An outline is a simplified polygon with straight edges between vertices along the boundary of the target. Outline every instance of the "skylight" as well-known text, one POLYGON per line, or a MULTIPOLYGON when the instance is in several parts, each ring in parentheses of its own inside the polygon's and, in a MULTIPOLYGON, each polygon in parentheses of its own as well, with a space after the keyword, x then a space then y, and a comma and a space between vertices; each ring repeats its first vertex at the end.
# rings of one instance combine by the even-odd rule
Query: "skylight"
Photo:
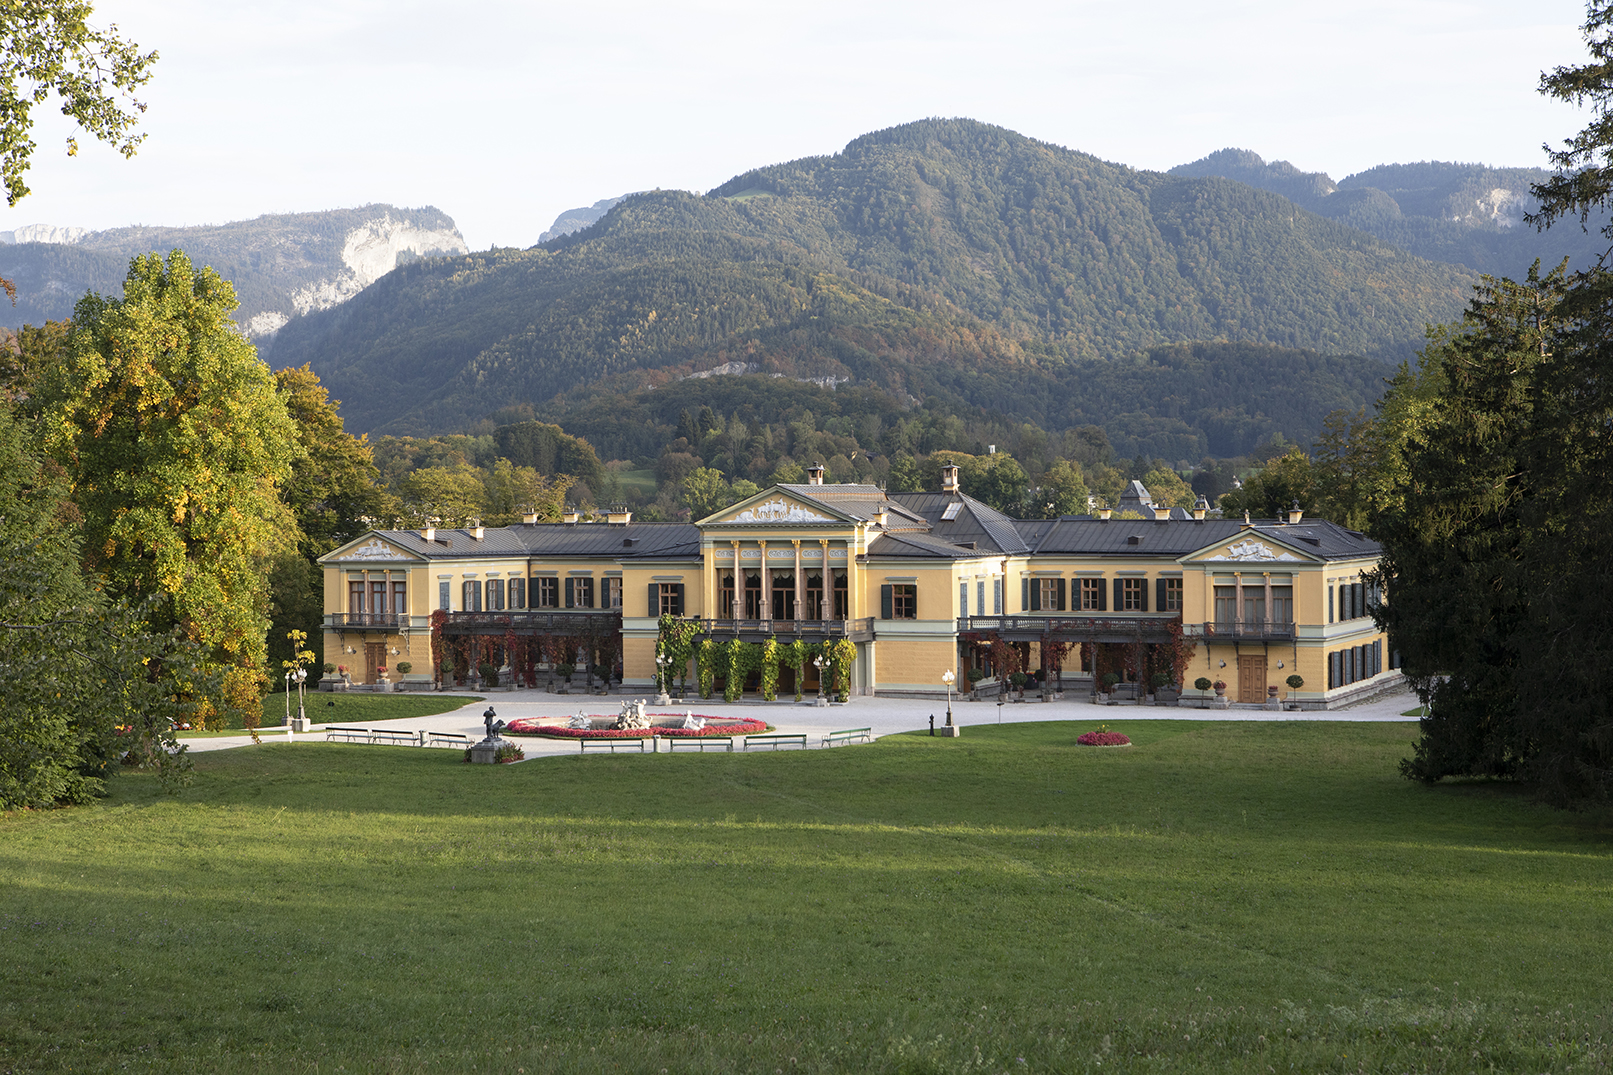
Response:
POLYGON ((961 510, 962 502, 951 502, 945 508, 942 517, 942 521, 951 521, 955 520, 961 510))

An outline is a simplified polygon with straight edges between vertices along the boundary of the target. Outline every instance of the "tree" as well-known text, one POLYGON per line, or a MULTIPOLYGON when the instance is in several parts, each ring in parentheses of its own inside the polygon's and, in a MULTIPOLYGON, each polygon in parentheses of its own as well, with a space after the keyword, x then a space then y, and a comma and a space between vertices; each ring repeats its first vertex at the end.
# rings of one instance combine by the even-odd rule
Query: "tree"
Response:
POLYGON ((1089 491, 1078 465, 1067 460, 1059 460, 1045 473, 1037 500, 1041 501, 1039 515, 1044 518, 1057 518, 1062 515, 1083 515, 1088 513, 1088 503, 1089 491))
POLYGON ((41 457, 27 444, 33 434, 0 402, 0 556, 7 567, 0 575, 0 641, 6 657, 0 664, 0 810, 80 803, 98 794, 125 751, 156 766, 165 777, 176 777, 188 763, 173 738, 173 722, 188 716, 178 681, 196 676, 195 653, 178 640, 151 635, 127 608, 112 605, 86 581, 79 568, 76 508, 68 497, 66 474, 55 462, 41 457))
MULTIPOLYGON (((1538 713, 1523 704, 1530 681, 1546 679, 1554 693, 1572 667, 1599 647, 1591 637, 1552 657, 1536 651, 1549 619, 1542 602, 1552 578, 1566 576, 1582 589, 1587 579, 1562 539, 1566 515, 1595 505, 1562 503, 1553 487, 1561 480, 1542 448, 1560 435, 1559 401, 1552 398, 1565 285, 1562 268, 1542 278, 1535 266, 1524 284, 1485 277, 1461 324, 1434 331, 1422 362, 1437 369, 1446 390, 1433 402, 1426 420, 1400 446, 1406 473, 1397 495, 1372 517, 1372 532, 1385 546, 1381 571, 1389 599, 1374 611, 1430 708, 1413 758, 1402 764, 1405 774, 1429 782, 1451 775, 1548 776, 1539 765, 1545 743, 1561 741, 1565 712, 1586 704, 1606 714, 1605 700, 1556 697, 1538 713)), ((1605 771, 1608 752, 1591 738, 1580 745, 1605 771)))
POLYGON ((268 623, 267 566, 295 535, 295 522, 278 497, 303 449, 270 373, 228 317, 237 304, 231 286, 210 269, 198 270, 177 250, 165 260, 152 253, 132 260, 121 300, 89 294, 77 304, 63 362, 54 370, 42 409, 46 445, 69 475, 71 495, 83 517, 83 561, 113 599, 160 599, 151 620, 158 633, 174 627, 206 650, 208 663, 222 673, 222 696, 209 701, 254 716, 266 680, 264 638, 268 623))
MULTIPOLYGON (((158 57, 155 51, 142 54, 134 43, 118 38, 115 24, 101 32, 87 25, 92 6, 80 0, 18 0, 8 5, 0 28, 0 170, 11 207, 30 191, 22 179, 36 144, 30 137, 32 107, 53 94, 61 100, 61 111, 98 140, 111 144, 127 158, 133 156, 145 135, 131 133, 147 106, 132 95, 152 77, 149 69, 158 57)), ((68 156, 77 155, 76 137, 67 139, 68 156)))
POLYGON ((1223 495, 1220 502, 1221 509, 1229 517, 1247 512, 1253 518, 1282 518, 1296 500, 1303 510, 1311 511, 1314 501, 1314 477, 1309 456, 1299 446, 1291 446, 1286 453, 1270 461, 1261 472, 1248 478, 1241 489, 1235 489, 1223 495))
POLYGON ((509 459, 499 458, 486 475, 484 481, 487 525, 504 526, 519 522, 525 514, 535 514, 539 522, 559 522, 568 490, 575 484, 575 479, 566 475, 546 480, 533 467, 515 466, 509 459))
POLYGON ((486 490, 480 471, 466 462, 450 466, 439 465, 421 468, 409 474, 398 483, 397 493, 401 501, 400 524, 409 527, 440 526, 453 528, 470 526, 482 518, 486 511, 486 490))
POLYGON ((309 365, 279 371, 273 376, 296 430, 302 454, 291 463, 291 475, 281 489, 282 498, 296 520, 300 534, 300 552, 311 560, 365 531, 371 520, 386 513, 386 494, 378 485, 379 476, 367 438, 347 435, 338 412, 339 401, 333 401, 309 365))
POLYGON ((728 486, 720 472, 710 468, 700 467, 689 472, 682 480, 682 499, 689 510, 692 521, 704 518, 730 503, 728 486))
POLYGON ((1153 503, 1157 506, 1191 508, 1197 497, 1191 488, 1174 469, 1163 466, 1154 466, 1145 473, 1140 480, 1149 491, 1153 503))

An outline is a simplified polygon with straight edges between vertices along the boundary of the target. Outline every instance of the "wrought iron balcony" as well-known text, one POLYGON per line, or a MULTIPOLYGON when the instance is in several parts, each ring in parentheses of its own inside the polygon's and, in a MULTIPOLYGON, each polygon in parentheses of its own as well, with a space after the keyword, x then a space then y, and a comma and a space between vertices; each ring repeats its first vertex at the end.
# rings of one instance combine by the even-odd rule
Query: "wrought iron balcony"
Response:
POLYGON ((1207 643, 1219 641, 1292 641, 1296 636, 1296 628, 1294 623, 1265 620, 1236 622, 1210 622, 1192 625, 1199 630, 1191 632, 1207 643))
POLYGON ((406 614, 396 613, 335 613, 326 615, 326 625, 337 629, 348 628, 363 628, 395 630, 408 625, 410 617, 406 614))
POLYGON ((958 634, 990 634, 1022 640, 1035 639, 1045 635, 1062 635, 1073 641, 1131 641, 1140 638, 1147 641, 1161 641, 1166 637, 1169 625, 1176 620, 1176 614, 1122 616, 1076 613, 1000 615, 963 617, 957 620, 958 634))
POLYGON ((573 609, 515 610, 449 613, 447 627, 471 629, 484 633, 491 629, 502 630, 588 633, 603 630, 619 630, 622 612, 619 608, 595 609, 573 609))

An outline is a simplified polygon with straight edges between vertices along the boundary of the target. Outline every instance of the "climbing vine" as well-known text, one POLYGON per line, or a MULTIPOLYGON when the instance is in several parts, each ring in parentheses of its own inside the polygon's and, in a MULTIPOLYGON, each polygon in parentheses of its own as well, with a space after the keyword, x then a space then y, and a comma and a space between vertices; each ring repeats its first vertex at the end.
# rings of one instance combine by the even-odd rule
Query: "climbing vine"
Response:
POLYGON ((776 700, 779 671, 780 647, 776 640, 770 637, 761 644, 758 655, 760 691, 763 699, 770 702, 776 700))

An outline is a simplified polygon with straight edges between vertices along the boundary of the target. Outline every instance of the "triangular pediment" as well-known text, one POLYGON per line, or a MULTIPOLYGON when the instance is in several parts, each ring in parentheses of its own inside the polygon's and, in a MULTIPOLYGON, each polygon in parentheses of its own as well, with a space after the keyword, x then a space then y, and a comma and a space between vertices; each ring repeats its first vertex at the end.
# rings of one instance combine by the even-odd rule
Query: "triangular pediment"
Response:
POLYGON ((1298 563, 1314 562, 1317 558, 1287 545, 1268 534, 1245 529, 1236 535, 1183 558, 1183 562, 1241 564, 1298 563))
POLYGON ((775 486, 699 521, 701 527, 731 525, 754 526, 760 525, 771 526, 805 524, 843 524, 851 521, 848 517, 832 510, 825 505, 806 502, 802 499, 782 493, 775 486))
POLYGON ((417 562, 423 559, 420 555, 405 551, 372 532, 362 536, 319 558, 319 562, 417 562))

